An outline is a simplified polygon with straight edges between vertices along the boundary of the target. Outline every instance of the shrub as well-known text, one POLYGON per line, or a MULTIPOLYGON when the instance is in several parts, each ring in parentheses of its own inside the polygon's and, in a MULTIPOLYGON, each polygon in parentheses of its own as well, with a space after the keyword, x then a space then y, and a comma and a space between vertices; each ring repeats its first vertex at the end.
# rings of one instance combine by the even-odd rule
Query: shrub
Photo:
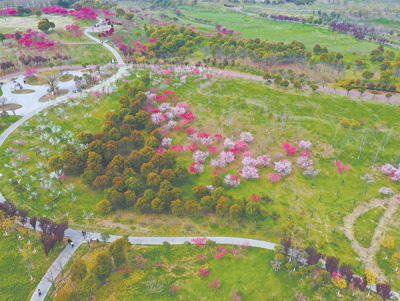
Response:
POLYGON ((100 214, 105 215, 110 213, 112 208, 111 203, 107 200, 103 200, 99 202, 98 202, 97 206, 97 210, 100 214))

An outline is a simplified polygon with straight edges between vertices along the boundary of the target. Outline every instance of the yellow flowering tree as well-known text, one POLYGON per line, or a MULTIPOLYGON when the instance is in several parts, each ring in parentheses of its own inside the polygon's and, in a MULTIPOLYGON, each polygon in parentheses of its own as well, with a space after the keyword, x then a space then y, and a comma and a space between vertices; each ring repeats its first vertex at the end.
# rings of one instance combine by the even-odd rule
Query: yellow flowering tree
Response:
POLYGON ((370 289, 368 295, 369 296, 370 294, 371 286, 375 284, 377 275, 376 274, 375 272, 368 270, 367 269, 365 276, 366 276, 367 284, 369 285, 370 289))
POLYGON ((333 278, 331 279, 334 284, 338 289, 338 296, 340 296, 340 291, 341 289, 345 289, 347 287, 347 283, 345 279, 341 277, 341 274, 336 272, 332 274, 333 276, 333 278))
POLYGON ((385 258, 386 260, 388 257, 391 249, 392 250, 394 247, 395 243, 393 238, 389 237, 385 237, 385 239, 381 241, 381 244, 383 248, 387 251, 387 254, 385 258))
POLYGON ((400 264, 400 251, 395 253, 394 253, 392 257, 391 258, 391 263, 396 273, 400 264))

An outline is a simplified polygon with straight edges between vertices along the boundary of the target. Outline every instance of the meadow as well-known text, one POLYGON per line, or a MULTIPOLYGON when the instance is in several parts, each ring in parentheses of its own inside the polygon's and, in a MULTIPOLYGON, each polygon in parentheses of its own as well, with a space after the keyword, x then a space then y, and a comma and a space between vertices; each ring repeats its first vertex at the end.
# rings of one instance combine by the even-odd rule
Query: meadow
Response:
POLYGON ((185 17, 181 18, 185 24, 191 24, 201 31, 210 31, 215 29, 215 23, 232 29, 236 32, 242 33, 244 38, 259 38, 263 40, 273 41, 277 42, 282 41, 286 43, 292 42, 293 40, 300 41, 305 44, 307 48, 311 48, 318 44, 336 52, 339 51, 344 54, 353 52, 360 53, 368 53, 379 46, 379 44, 364 40, 358 40, 351 36, 344 34, 333 34, 330 28, 293 23, 285 23, 251 17, 236 13, 220 8, 209 9, 201 7, 197 9, 182 8, 181 12, 185 17), (212 21, 211 25, 202 24, 195 21, 194 18, 208 20, 212 21))
MULTIPOLYGON (((300 293, 313 299, 322 297, 333 300, 338 298, 331 282, 325 283, 327 290, 320 289, 322 283, 315 287, 311 287, 305 275, 311 275, 303 268, 296 272, 291 271, 283 261, 279 271, 275 272, 270 263, 276 256, 276 252, 255 248, 220 246, 212 248, 197 246, 193 244, 188 246, 140 246, 136 245, 127 248, 127 263, 115 269, 108 278, 105 285, 96 281, 92 282, 92 289, 89 293, 83 288, 86 295, 98 300, 123 299, 147 300, 151 299, 164 300, 178 299, 183 300, 192 300, 198 298, 210 300, 226 300, 236 295, 242 298, 232 300, 259 300, 268 298, 275 300, 295 300, 295 296, 300 293), (220 281, 215 290, 209 285, 216 280, 220 281), (221 253, 226 252, 222 258, 217 258, 217 254, 221 253), (201 270, 205 271, 202 276, 201 270), (240 249, 239 253, 234 254, 240 249)), ((104 251, 101 244, 96 243, 93 247, 91 252, 82 252, 74 258, 74 263, 78 258, 86 264, 88 272, 92 269, 96 255, 104 251)), ((57 297, 53 296, 47 300, 63 300, 63 296, 72 296, 65 293, 80 286, 67 277, 57 297)), ((344 295, 351 295, 350 289, 344 295)), ((372 293, 372 299, 377 298, 372 293)))
MULTIPOLYGON (((398 161, 398 142, 396 138, 399 109, 391 105, 382 105, 365 102, 355 102, 346 97, 288 90, 280 90, 263 83, 239 79, 214 79, 198 82, 191 80, 175 92, 189 103, 196 117, 196 126, 203 132, 219 132, 228 137, 239 135, 240 131, 250 131, 256 138, 249 150, 254 153, 262 152, 270 154, 273 159, 282 153, 281 144, 286 141, 294 144, 301 140, 310 140, 313 144, 311 155, 321 172, 314 180, 301 174, 301 168, 295 167, 291 175, 276 183, 271 183, 266 176, 273 170, 260 169, 260 178, 243 181, 237 189, 225 187, 228 195, 249 199, 253 193, 272 198, 273 203, 261 204, 262 210, 279 215, 277 220, 267 217, 259 222, 243 221, 239 223, 231 223, 226 219, 221 219, 213 215, 202 215, 191 217, 176 217, 168 215, 141 215, 131 210, 119 210, 107 217, 96 215, 96 204, 104 197, 102 191, 92 190, 81 182, 79 177, 68 176, 55 187, 61 194, 53 208, 44 203, 48 192, 30 180, 33 190, 42 192, 38 199, 30 199, 27 194, 17 195, 8 185, 2 185, 2 194, 17 200, 18 204, 40 215, 70 215, 71 226, 98 231, 109 229, 111 233, 152 236, 194 235, 216 235, 249 237, 279 242, 281 236, 295 227, 299 232, 304 243, 317 246, 321 252, 339 255, 344 260, 358 266, 357 256, 351 248, 350 242, 338 228, 343 225, 343 217, 361 203, 381 197, 378 191, 381 186, 389 186, 396 191, 399 186, 380 173, 380 165, 398 161), (342 128, 339 123, 343 120, 361 120, 365 124, 358 129, 342 128), (342 174, 337 171, 334 162, 339 160, 352 165, 351 170, 342 174), (360 178, 369 173, 373 173, 376 181, 368 185, 360 178), (361 142, 366 136, 370 144, 363 148, 361 158, 357 159, 361 142), (380 152, 373 168, 371 167, 378 150, 386 140, 385 149, 380 152), (73 194, 67 191, 73 184, 73 194)), ((119 96, 123 95, 120 91, 109 96, 103 95, 98 103, 93 95, 77 104, 73 101, 63 106, 54 107, 32 119, 9 137, 1 149, 2 153, 16 141, 26 138, 26 134, 45 124, 50 128, 44 132, 51 133, 50 127, 57 125, 74 137, 83 129, 97 133, 104 121, 104 113, 117 109, 119 96)), ((37 163, 46 166, 46 158, 38 154, 39 145, 53 152, 60 152, 60 146, 45 144, 34 133, 20 149, 30 159, 22 165, 32 174, 39 172, 37 163)), ((182 187, 184 199, 191 199, 193 187, 199 184, 211 185, 212 167, 206 164, 204 173, 191 176, 186 184, 182 187)), ((175 144, 185 144, 186 137, 175 131, 171 136, 175 144)), ((189 167, 191 163, 191 152, 179 156, 178 162, 189 167)), ((240 165, 235 163, 227 168, 226 173, 237 173, 240 165)), ((4 184, 11 173, 12 169, 5 169, 6 177, 0 181, 4 184)), ((9 157, 3 156, 1 162, 9 165, 9 157)), ((362 264, 357 271, 361 274, 364 270, 362 264)), ((399 223, 397 218, 391 227, 395 227, 399 223)))
MULTIPOLYGON (((22 251, 18 251, 17 239, 12 232, 10 236, 4 236, 2 231, 2 235, 0 235, 0 251, 1 255, 0 266, 0 298, 3 300, 26 300, 36 287, 48 268, 61 250, 62 250, 63 246, 59 245, 49 254, 49 258, 47 260, 40 243, 40 235, 36 236, 37 252, 33 254, 33 244, 28 244, 26 235, 22 234, 23 238, 19 243, 21 247, 22 251), (29 263, 27 255, 31 263, 31 271, 33 278, 31 281, 28 269, 29 263)), ((29 234, 31 241, 33 241, 32 233, 29 234)))

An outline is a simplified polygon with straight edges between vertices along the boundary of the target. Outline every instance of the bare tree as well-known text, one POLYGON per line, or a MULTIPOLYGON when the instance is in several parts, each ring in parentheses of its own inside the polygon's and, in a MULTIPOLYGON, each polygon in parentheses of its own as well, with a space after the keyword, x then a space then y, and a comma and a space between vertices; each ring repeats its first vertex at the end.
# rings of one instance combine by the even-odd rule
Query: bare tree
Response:
POLYGON ((0 104, 3 110, 4 113, 5 110, 5 106, 8 102, 9 101, 7 97, 6 96, 2 96, 1 98, 0 96, 0 104))
POLYGON ((57 286, 56 282, 58 275, 58 274, 55 270, 51 269, 48 274, 47 276, 46 274, 45 280, 50 281, 53 287, 53 293, 54 291, 56 296, 57 294, 57 286))
POLYGON ((52 95, 54 95, 54 90, 55 92, 58 88, 58 85, 60 77, 60 75, 58 74, 51 74, 44 77, 46 83, 49 87, 51 92, 52 92, 52 95))
POLYGON ((92 233, 89 232, 88 234, 86 231, 82 231, 82 234, 83 238, 88 245, 89 249, 90 252, 91 248, 91 245, 90 245, 92 241, 92 233))

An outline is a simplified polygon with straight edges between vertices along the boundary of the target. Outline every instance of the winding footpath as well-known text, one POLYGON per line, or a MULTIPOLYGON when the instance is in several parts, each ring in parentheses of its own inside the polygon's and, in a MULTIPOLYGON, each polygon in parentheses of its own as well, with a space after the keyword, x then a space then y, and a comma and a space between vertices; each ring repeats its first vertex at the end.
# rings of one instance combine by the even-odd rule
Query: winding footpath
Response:
MULTIPOLYGON (((40 300, 44 300, 51 288, 55 280, 60 274, 67 263, 81 245, 90 241, 100 239, 101 233, 96 233, 88 232, 83 236, 82 231, 74 229, 66 229, 65 236, 73 240, 75 246, 67 245, 64 249, 51 265, 37 286, 30 300, 36 301, 40 300), (42 296, 38 297, 38 289, 42 292, 42 296)), ((96 42, 101 44, 113 53, 119 65, 123 65, 116 74, 99 85, 85 91, 81 96, 88 92, 101 90, 101 88, 112 84, 121 77, 126 74, 126 68, 123 59, 115 49, 109 45, 90 35, 89 32, 91 28, 85 29, 85 35, 96 42)), ((217 244, 232 245, 247 244, 252 247, 256 247, 274 251, 276 244, 270 242, 259 240, 231 237, 208 237, 208 239, 214 240, 217 244)), ((191 242, 196 237, 137 237, 131 236, 127 238, 132 244, 155 245, 162 245, 164 241, 174 245, 183 244, 188 241, 191 242)), ((28 113, 19 120, 13 124, 0 135, 0 145, 1 147, 11 133, 26 121, 41 111, 60 102, 65 100, 65 97, 60 97, 52 101, 47 102, 28 113)), ((259 80, 263 78, 235 72, 224 72, 217 70, 221 73, 251 79, 259 80)), ((108 241, 109 243, 123 236, 111 235, 108 241)), ((0 192, 0 202, 6 200, 0 192)), ((102 23, 101 18, 98 23, 102 23)), ((396 292, 395 296, 399 296, 396 292)))
POLYGON ((375 271, 377 278, 381 281, 385 281, 386 277, 376 262, 376 255, 380 248, 380 242, 390 223, 390 222, 397 212, 399 208, 396 197, 389 200, 379 199, 375 199, 366 204, 362 204, 356 207, 353 212, 344 217, 344 226, 340 228, 351 242, 352 247, 359 256, 360 261, 362 261, 367 269, 375 271), (386 202, 388 204, 384 213, 378 223, 372 238, 369 249, 364 247, 356 240, 354 233, 354 225, 360 215, 365 213, 374 208, 379 207, 385 208, 386 202))

